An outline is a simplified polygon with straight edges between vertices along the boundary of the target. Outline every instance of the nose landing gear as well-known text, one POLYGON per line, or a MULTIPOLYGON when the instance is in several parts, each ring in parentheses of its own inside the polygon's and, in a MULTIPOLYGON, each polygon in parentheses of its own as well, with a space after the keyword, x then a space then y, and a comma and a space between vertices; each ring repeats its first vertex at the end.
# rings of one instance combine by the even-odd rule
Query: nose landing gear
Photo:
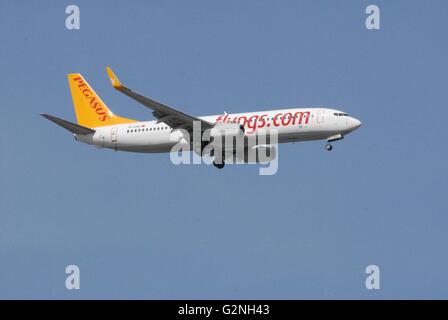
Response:
POLYGON ((341 140, 345 137, 341 134, 337 134, 332 136, 331 136, 327 138, 327 142, 329 142, 325 145, 325 149, 328 151, 331 151, 333 148, 331 144, 331 142, 341 140))

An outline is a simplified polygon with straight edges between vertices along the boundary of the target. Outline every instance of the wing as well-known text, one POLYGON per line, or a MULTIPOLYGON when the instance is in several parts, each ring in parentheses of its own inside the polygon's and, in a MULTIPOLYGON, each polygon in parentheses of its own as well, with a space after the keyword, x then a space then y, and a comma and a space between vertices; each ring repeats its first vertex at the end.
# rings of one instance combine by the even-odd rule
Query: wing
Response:
POLYGON ((212 128, 214 125, 211 123, 193 116, 187 114, 141 95, 122 85, 111 69, 108 66, 106 69, 112 84, 114 88, 147 107, 153 110, 153 114, 158 120, 158 122, 163 122, 169 125, 173 130, 182 128, 192 132, 193 129, 193 122, 198 120, 201 124, 201 130, 212 128))

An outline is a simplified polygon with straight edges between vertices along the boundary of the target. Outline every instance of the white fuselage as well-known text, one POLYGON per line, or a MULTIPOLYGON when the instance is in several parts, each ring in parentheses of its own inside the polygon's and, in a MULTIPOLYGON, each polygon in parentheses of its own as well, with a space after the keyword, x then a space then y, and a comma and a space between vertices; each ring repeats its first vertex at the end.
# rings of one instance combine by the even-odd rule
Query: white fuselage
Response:
MULTIPOLYGON (((278 143, 327 139, 337 135, 344 135, 356 129, 361 125, 360 121, 338 110, 323 108, 302 108, 298 109, 288 109, 207 116, 197 117, 211 123, 239 123, 244 125, 245 135, 256 135, 260 132, 272 129, 277 129, 278 143)), ((140 152, 170 152, 173 146, 179 143, 189 144, 181 130, 173 130, 167 124, 153 120, 93 128, 97 131, 88 135, 76 135, 77 140, 89 144, 121 151, 140 152)))

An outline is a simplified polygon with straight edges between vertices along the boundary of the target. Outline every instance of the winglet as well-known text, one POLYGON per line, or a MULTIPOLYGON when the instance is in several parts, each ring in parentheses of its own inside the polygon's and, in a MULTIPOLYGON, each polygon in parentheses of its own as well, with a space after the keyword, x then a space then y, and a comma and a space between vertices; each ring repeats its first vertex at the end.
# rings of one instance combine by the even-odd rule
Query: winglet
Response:
POLYGON ((110 67, 106 67, 107 72, 110 79, 111 83, 114 88, 119 90, 119 89, 123 88, 122 84, 121 83, 118 79, 116 75, 115 75, 110 67))

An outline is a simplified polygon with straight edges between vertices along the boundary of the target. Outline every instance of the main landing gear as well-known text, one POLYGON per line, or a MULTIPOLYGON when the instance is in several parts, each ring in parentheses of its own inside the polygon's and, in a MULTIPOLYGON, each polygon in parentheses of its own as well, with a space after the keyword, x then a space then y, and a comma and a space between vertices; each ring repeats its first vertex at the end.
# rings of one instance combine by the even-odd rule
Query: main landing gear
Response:
POLYGON ((325 146, 325 148, 327 151, 331 151, 333 148, 331 144, 329 143, 328 142, 325 146))
POLYGON ((213 165, 217 168, 219 169, 223 169, 225 165, 224 161, 220 162, 222 163, 218 163, 215 161, 213 161, 213 165))

